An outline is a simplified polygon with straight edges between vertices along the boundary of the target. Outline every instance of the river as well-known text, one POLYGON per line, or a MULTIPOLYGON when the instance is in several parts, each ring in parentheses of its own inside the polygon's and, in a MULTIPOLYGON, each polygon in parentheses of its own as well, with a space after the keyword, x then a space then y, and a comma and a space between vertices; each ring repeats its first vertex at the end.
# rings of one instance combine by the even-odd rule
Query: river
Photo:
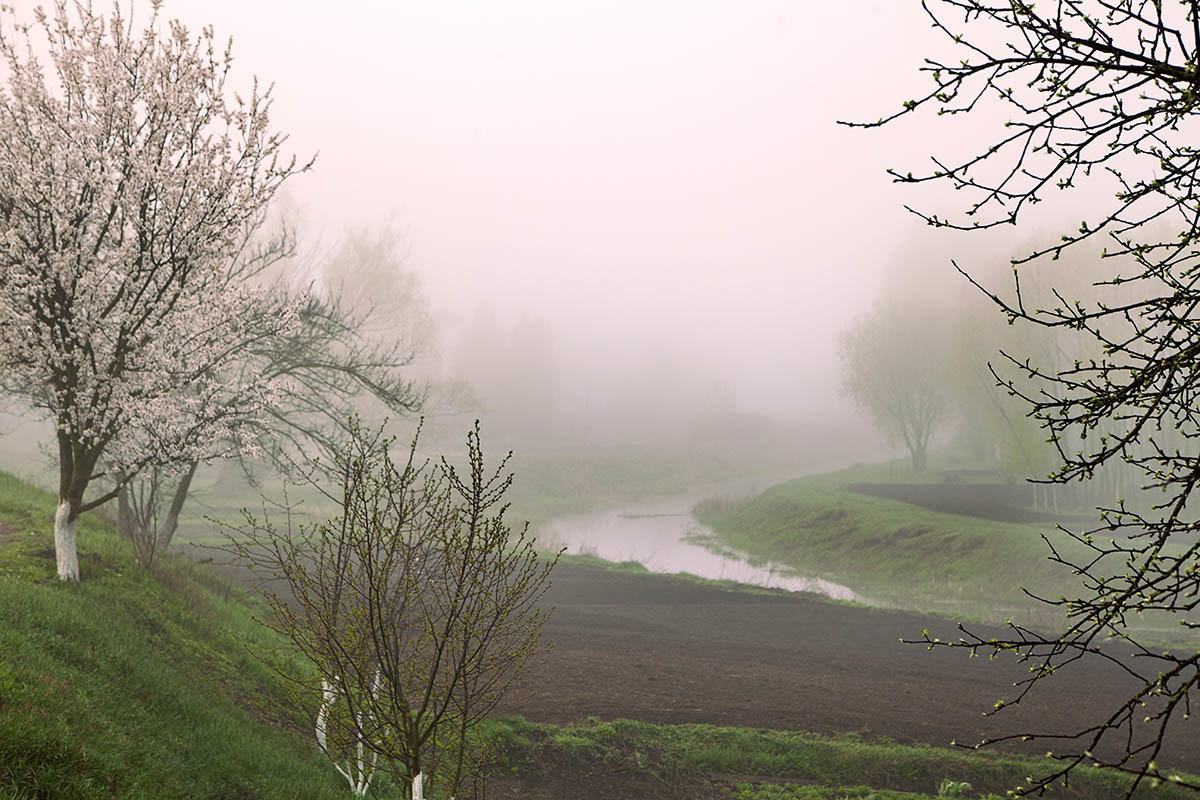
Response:
POLYGON ((742 554, 716 543, 715 535, 692 516, 691 507, 704 497, 742 497, 753 492, 753 483, 743 481, 616 508, 560 517, 541 527, 538 537, 540 546, 566 549, 569 554, 589 555, 616 562, 634 561, 657 573, 688 573, 710 579, 725 580, 765 587, 817 593, 841 600, 862 600, 849 587, 817 578, 797 575, 789 567, 756 559, 752 562, 742 554))

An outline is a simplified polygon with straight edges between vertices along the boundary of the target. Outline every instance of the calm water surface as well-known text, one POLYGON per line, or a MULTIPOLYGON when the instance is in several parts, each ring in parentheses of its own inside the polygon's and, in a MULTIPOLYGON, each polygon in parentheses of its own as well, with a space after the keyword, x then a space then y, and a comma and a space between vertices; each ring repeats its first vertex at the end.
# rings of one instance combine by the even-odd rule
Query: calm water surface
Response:
POLYGON ((757 560, 752 564, 741 554, 720 546, 717 553, 697 542, 714 535, 693 517, 690 510, 694 504, 705 497, 722 496, 743 496, 751 493, 753 488, 747 481, 608 510, 562 517, 540 527, 538 543, 548 547, 566 547, 568 553, 591 555, 615 562, 635 561, 658 573, 689 573, 711 579, 725 579, 759 586, 817 593, 841 600, 861 600, 848 587, 817 578, 801 576, 782 565, 757 560))

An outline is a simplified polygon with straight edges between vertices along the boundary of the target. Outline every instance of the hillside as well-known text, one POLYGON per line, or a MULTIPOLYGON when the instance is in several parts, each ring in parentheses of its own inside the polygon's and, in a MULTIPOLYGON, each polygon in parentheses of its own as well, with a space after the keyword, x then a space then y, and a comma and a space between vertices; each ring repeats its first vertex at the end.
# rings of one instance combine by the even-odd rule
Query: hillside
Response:
POLYGON ((276 645, 253 619, 248 599, 204 570, 170 557, 149 574, 137 566, 117 533, 90 514, 82 517, 79 536, 82 583, 74 585, 56 581, 50 527, 55 499, 0 472, 0 712, 0 797, 29 798, 345 798, 345 786, 312 744, 306 721, 290 711, 269 672, 251 653, 276 645))

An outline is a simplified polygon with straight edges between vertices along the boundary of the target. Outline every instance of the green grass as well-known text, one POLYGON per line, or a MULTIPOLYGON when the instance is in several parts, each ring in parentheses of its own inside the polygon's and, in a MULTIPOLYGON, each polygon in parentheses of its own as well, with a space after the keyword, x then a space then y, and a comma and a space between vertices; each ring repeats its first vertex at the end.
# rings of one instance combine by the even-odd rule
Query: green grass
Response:
MULTIPOLYGON (((721 778, 729 787, 731 797, 757 800, 874 797, 881 800, 903 797, 914 799, 953 796, 951 782, 969 782, 973 797, 998 797, 1022 783, 1028 775, 1047 774, 1055 768, 1052 761, 1008 754, 870 741, 852 733, 830 737, 803 732, 696 725, 662 725, 626 720, 602 721, 593 719, 583 724, 564 726, 539 725, 515 717, 491 721, 488 734, 499 748, 501 766, 507 771, 536 773, 570 764, 603 764, 614 774, 644 776, 643 785, 658 782, 668 785, 721 778)), ((1056 797, 1100 799, 1123 797, 1130 783, 1129 777, 1083 768, 1074 775, 1070 789, 1056 791, 1056 797)), ((1137 797, 1188 797, 1195 796, 1170 785, 1154 790, 1147 786, 1137 797)))
POLYGON ((52 536, 54 498, 0 472, 0 716, 0 798, 344 798, 345 785, 313 745, 307 722, 290 711, 276 681, 250 651, 278 646, 256 621, 243 597, 210 574, 179 559, 167 559, 151 574, 134 564, 125 542, 90 514, 81 519, 79 534, 81 584, 60 583, 55 577, 52 536))
MULTIPOLYGON (((1045 535, 1063 557, 1082 563, 1089 556, 1085 548, 1051 523, 1014 524, 934 511, 908 503, 870 496, 847 489, 848 483, 941 482, 942 476, 934 471, 917 477, 890 464, 875 464, 807 477, 776 485, 753 497, 736 501, 713 499, 703 501, 693 510, 698 520, 713 530, 714 537, 695 540, 713 549, 730 548, 754 560, 773 561, 799 573, 846 584, 868 603, 999 623, 1012 619, 1047 630, 1062 628, 1064 613, 1024 594, 1024 588, 1043 598, 1078 597, 1083 587, 1071 569, 1050 561, 1045 535)), ((1144 615, 1130 623, 1146 640, 1166 645, 1192 644, 1195 638, 1170 614, 1144 615)))
POLYGON ((735 502, 712 500, 697 505, 697 518, 716 533, 720 543, 760 558, 779 562, 798 571, 846 584, 871 602, 923 611, 949 612, 996 621, 1015 616, 1034 624, 1057 625, 1058 615, 1022 593, 1021 586, 1054 598, 1074 590, 1077 584, 1069 570, 1048 561, 1044 533, 1068 554, 1078 549, 1051 525, 1011 524, 932 511, 917 506, 849 491, 846 484, 887 479, 884 467, 855 468, 790 481, 771 488, 755 497, 735 502))

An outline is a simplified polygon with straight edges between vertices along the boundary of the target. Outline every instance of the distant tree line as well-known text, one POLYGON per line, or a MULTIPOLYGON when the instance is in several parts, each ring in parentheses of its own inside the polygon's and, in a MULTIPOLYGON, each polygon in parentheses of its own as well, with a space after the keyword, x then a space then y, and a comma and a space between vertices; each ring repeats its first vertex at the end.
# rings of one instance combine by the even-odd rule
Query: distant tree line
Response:
MULTIPOLYGON (((1028 481, 1028 505, 1054 510, 1090 508, 1102 501, 1135 496, 1137 471, 1122 463, 1110 463, 1085 484, 1056 484, 1048 479, 1059 462, 1056 448, 1082 444, 1067 430, 1056 444, 1020 397, 1003 382, 1012 379, 1019 369, 1003 354, 1012 353, 1048 369, 1061 370, 1101 356, 1096 340, 1067 327, 1042 327, 1010 324, 985 295, 963 280, 956 290, 932 291, 923 270, 940 264, 936 263, 910 268, 913 256, 907 255, 889 276, 870 309, 854 320, 840 335, 839 350, 843 363, 842 392, 864 410, 886 437, 906 448, 913 473, 927 470, 929 448, 940 443, 954 448, 965 468, 993 469, 1007 481, 1028 481)), ((1085 299, 1098 294, 1088 277, 1088 267, 1099 254, 1080 250, 1055 260, 1047 256, 1023 266, 1015 293, 1030 307, 1055 303, 1062 294, 1085 299)), ((977 271, 982 281, 997 285, 1013 273, 1006 257, 981 264, 977 271)), ((949 267, 949 257, 936 250, 922 257, 949 267)))

